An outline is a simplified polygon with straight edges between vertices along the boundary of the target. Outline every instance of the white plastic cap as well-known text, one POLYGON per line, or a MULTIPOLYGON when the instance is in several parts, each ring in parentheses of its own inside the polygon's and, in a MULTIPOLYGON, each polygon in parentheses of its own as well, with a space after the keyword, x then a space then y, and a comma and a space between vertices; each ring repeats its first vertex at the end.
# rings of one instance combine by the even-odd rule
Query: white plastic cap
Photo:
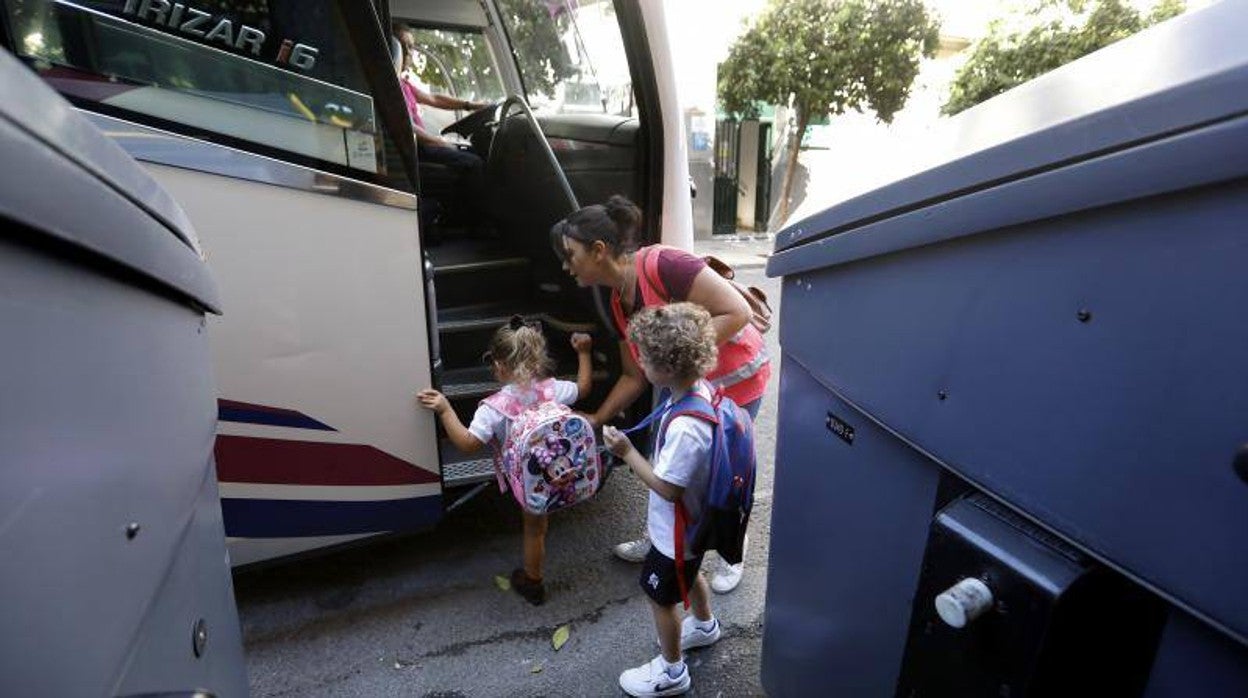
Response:
POLYGON ((975 578, 965 578, 935 598, 935 606, 937 613, 944 622, 954 628, 962 628, 991 608, 994 603, 992 592, 984 582, 975 578))

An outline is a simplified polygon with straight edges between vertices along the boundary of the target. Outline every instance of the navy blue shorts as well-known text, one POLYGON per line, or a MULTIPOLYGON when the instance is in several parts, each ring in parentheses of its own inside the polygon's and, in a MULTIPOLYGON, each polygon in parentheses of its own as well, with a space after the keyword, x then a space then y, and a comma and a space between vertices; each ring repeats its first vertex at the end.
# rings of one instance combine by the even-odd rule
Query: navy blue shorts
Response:
MULTIPOLYGON (((639 583, 648 596, 660 606, 672 606, 682 602, 674 560, 664 555, 652 545, 643 563, 639 583)), ((702 556, 685 561, 684 575, 687 591, 692 588, 702 562, 702 556)))

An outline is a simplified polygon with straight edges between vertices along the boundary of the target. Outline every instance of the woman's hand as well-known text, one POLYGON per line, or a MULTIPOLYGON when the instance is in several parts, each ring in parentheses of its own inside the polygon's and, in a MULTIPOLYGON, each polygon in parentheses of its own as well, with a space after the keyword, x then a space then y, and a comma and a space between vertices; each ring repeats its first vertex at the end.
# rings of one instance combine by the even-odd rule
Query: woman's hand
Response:
POLYGON ((589 353, 592 349, 592 338, 589 334, 583 333, 572 333, 570 341, 572 346, 578 354, 589 353))
POLYGON ((421 390, 417 395, 417 398, 422 407, 430 410, 439 415, 450 408, 449 402, 445 396, 438 391, 431 389, 421 390))
POLYGON ((613 426, 608 425, 603 428, 603 436, 604 442, 609 450, 616 456, 622 459, 635 449, 628 437, 613 426))

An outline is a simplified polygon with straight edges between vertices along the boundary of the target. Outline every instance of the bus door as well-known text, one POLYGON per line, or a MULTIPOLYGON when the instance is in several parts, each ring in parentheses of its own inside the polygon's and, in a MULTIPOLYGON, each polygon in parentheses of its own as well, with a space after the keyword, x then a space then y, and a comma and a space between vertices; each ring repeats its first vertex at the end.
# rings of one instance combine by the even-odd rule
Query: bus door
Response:
MULTIPOLYGON (((441 166, 421 160, 422 206, 433 201, 440 215, 422 215, 425 242, 435 278, 437 331, 441 362, 435 381, 465 422, 483 397, 500 388, 480 358, 491 334, 514 314, 541 322, 560 376, 575 375, 576 359, 566 340, 573 331, 595 334, 595 392, 579 405, 583 409, 601 402, 619 369, 615 343, 599 294, 579 287, 561 268, 548 235, 553 224, 575 209, 621 193, 639 203, 648 215, 643 241, 658 241, 660 226, 670 242, 681 244, 691 225, 683 155, 674 157, 676 170, 669 167, 667 149, 683 145, 675 98, 660 99, 658 75, 670 70, 660 5, 629 2, 518 0, 390 0, 391 29, 408 53, 408 76, 427 91, 495 105, 478 115, 422 108, 425 129, 456 141, 482 159, 483 187, 466 216, 441 166), (670 171, 681 185, 675 197, 666 197, 670 171), (685 222, 667 223, 668 213, 683 211, 685 222), (665 134, 669 110, 676 130, 665 134)), ((460 453, 445 439, 440 445, 444 483, 449 487, 493 480, 491 460, 460 453)))
POLYGON ((225 524, 235 565, 346 541, 379 532, 429 526, 444 512, 433 419, 415 406, 414 393, 432 381, 429 321, 418 220, 413 145, 380 23, 369 3, 299 0, 176 2, 161 0, 4 0, 3 20, 10 48, 141 162, 186 211, 201 238, 204 254, 221 287, 223 317, 209 324, 220 395, 216 456, 225 524))

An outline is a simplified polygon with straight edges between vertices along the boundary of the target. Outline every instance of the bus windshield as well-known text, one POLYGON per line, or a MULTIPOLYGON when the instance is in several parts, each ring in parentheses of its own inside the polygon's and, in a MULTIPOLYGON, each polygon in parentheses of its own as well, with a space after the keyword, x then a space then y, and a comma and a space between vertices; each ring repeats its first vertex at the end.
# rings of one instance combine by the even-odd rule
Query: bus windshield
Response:
POLYGON ((593 113, 636 116, 636 107, 626 55, 613 3, 607 0, 500 0, 498 6, 510 38, 513 54, 524 82, 530 107, 537 113, 593 113))

